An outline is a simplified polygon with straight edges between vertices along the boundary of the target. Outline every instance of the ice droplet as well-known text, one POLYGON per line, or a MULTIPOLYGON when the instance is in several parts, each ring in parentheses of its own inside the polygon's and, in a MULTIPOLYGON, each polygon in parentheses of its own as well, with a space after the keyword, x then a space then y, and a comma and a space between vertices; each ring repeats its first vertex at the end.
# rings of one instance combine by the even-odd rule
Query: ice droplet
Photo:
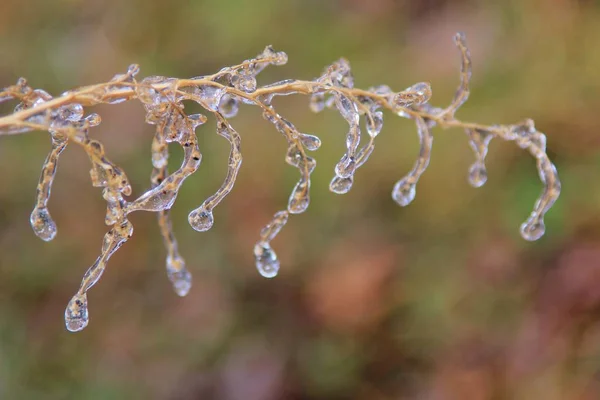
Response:
POLYGON ((337 194, 344 194, 348 192, 351 188, 353 184, 353 176, 343 177, 336 175, 330 183, 330 191, 337 194))
POLYGON ((375 137, 381 132, 383 125, 383 114, 380 110, 371 114, 371 118, 367 118, 367 122, 366 129, 367 127, 367 132, 371 137, 375 137))
POLYGON ((214 222, 214 218, 212 210, 207 209, 203 206, 200 207, 190 212, 188 216, 188 221, 193 229, 199 232, 203 232, 209 230, 213 226, 214 222))
POLYGON ((522 237, 526 240, 531 241, 535 241, 539 239, 544 235, 545 231, 545 225, 542 219, 537 216, 532 216, 526 221, 521 225, 520 230, 522 237))
POLYGON ((288 209, 290 213, 294 214, 298 214, 304 212, 308 207, 310 202, 308 186, 309 186, 306 182, 300 181, 295 187, 289 199, 288 204, 288 209))
POLYGON ((347 178, 353 175, 355 171, 356 167, 356 163, 354 157, 349 157, 346 153, 342 158, 335 166, 335 171, 336 175, 343 178, 347 178))
POLYGON ((193 89, 193 94, 199 97, 203 104, 211 111, 217 111, 220 103, 221 99, 225 93, 225 89, 215 86, 203 85, 193 89))
POLYGON ((416 185, 413 183, 408 183, 406 177, 397 182, 394 186, 392 193, 392 198, 401 206, 406 206, 410 204, 414 200, 416 193, 416 185))
POLYGON ((308 134, 301 134, 300 136, 300 140, 302 144, 306 147, 306 149, 310 151, 314 151, 318 149, 321 145, 321 140, 316 136, 308 134))
POLYGON ((30 222, 35 234, 40 238, 45 241, 51 241, 56 236, 57 232, 57 228, 55 223, 52 219, 47 208, 39 208, 35 207, 30 217, 30 222))
POLYGON ((73 103, 60 107, 58 110, 58 114, 61 119, 74 122, 78 121, 83 118, 84 110, 82 105, 78 103, 73 103))
POLYGON ((232 118, 236 116, 239 110, 239 101, 235 98, 230 95, 226 94, 221 97, 218 109, 221 114, 226 118, 232 118))
POLYGON ((256 267, 258 271, 263 277, 267 278, 271 278, 275 277, 278 273, 280 267, 280 263, 276 254, 272 249, 269 243, 265 242, 260 242, 255 245, 254 250, 255 259, 256 263, 256 267))
POLYGON ((81 294, 77 293, 70 301, 65 311, 65 323, 68 330, 72 332, 77 332, 82 330, 89 324, 89 319, 87 301, 87 296, 85 293, 81 294))
POLYGON ((487 179, 487 171, 485 165, 476 161, 475 163, 470 166, 468 178, 469 182, 472 186, 477 188, 482 186, 486 183, 487 179))

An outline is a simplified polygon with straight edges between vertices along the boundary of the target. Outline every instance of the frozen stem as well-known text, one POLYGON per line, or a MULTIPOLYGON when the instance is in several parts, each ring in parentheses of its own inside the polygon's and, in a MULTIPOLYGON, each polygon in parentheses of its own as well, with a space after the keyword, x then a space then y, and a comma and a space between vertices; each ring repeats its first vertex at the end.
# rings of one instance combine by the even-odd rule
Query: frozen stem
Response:
POLYGON ((204 114, 187 115, 184 110, 183 101, 194 101, 217 119, 217 134, 229 141, 230 151, 225 179, 221 187, 188 216, 189 223, 197 231, 209 230, 214 223, 213 210, 232 190, 242 163, 241 137, 228 121, 237 114, 241 103, 258 107, 264 116, 287 141, 286 162, 299 170, 300 177, 289 198, 286 210, 277 212, 261 232, 254 248, 256 267, 262 276, 271 278, 277 275, 281 263, 270 245, 291 215, 304 212, 310 204, 310 177, 317 164, 306 152, 317 150, 322 142, 315 135, 303 133, 278 113, 272 103, 275 97, 297 94, 310 96, 310 109, 318 113, 328 107, 337 111, 348 124, 345 140, 345 152, 336 165, 330 188, 333 193, 346 194, 353 186, 356 170, 368 160, 375 147, 375 138, 383 131, 383 110, 415 122, 420 141, 419 155, 411 171, 394 185, 393 199, 403 207, 414 201, 417 182, 428 166, 431 154, 434 127, 461 129, 466 132, 476 160, 469 169, 468 181, 477 188, 487 181, 485 162, 490 141, 494 138, 512 141, 535 157, 539 176, 544 187, 530 215, 521 227, 521 235, 527 240, 537 240, 545 233, 544 216, 559 196, 561 187, 555 167, 546 154, 546 136, 537 130, 532 120, 510 125, 486 125, 462 121, 454 116, 470 94, 471 60, 464 34, 458 33, 454 38, 461 57, 460 83, 452 101, 446 109, 430 105, 432 91, 429 82, 420 82, 397 92, 384 85, 364 89, 356 88, 349 62, 343 58, 329 66, 314 80, 289 79, 261 86, 257 84, 257 75, 269 65, 285 65, 288 56, 268 46, 256 57, 213 74, 185 79, 157 76, 136 80, 140 67, 131 64, 126 73, 116 75, 107 82, 73 89, 55 97, 40 89, 33 89, 22 77, 13 85, 0 90, 0 103, 12 100, 19 102, 11 114, 0 117, 0 135, 15 135, 37 130, 50 132, 52 142, 51 150, 43 166, 31 219, 32 229, 42 239, 48 241, 54 238, 57 228, 47 208, 59 157, 68 144, 73 143, 85 150, 91 164, 90 177, 93 186, 101 188, 107 207, 105 222, 110 227, 104 238, 100 255, 84 276, 80 287, 65 311, 66 327, 71 331, 79 331, 88 324, 87 292, 100 278, 110 257, 132 235, 133 227, 127 217, 134 211, 155 211, 166 251, 167 274, 179 296, 186 296, 191 286, 191 276, 179 251, 172 229, 169 212, 184 181, 199 168, 202 156, 194 130, 208 120, 204 114), (96 113, 84 115, 87 108, 100 104, 116 104, 138 100, 146 111, 146 123, 156 126, 151 148, 153 170, 149 189, 134 199, 126 199, 131 193, 131 187, 124 171, 106 157, 103 144, 89 137, 90 130, 102 121, 96 113), (171 174, 168 170, 168 143, 177 143, 183 148, 184 158, 179 168, 171 174), (361 119, 368 137, 367 141, 361 139, 361 119))

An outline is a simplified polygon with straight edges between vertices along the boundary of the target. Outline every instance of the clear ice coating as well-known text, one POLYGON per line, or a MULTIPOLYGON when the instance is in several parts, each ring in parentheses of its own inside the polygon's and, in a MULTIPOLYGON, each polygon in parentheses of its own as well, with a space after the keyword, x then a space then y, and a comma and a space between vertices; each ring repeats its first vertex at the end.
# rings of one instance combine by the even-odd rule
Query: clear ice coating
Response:
POLYGON ((44 163, 36 191, 36 204, 30 216, 30 223, 36 235, 44 241, 50 241, 57 235, 57 227, 54 221, 53 221, 47 208, 48 203, 57 168, 59 157, 67 145, 67 139, 59 134, 52 134, 52 147, 44 163))
POLYGON ((415 119, 420 142, 420 151, 417 159, 410 173, 396 183, 392 191, 392 198, 401 206, 406 206, 414 200, 416 193, 416 185, 419 179, 429 165, 433 140, 432 136, 426 121, 418 115, 415 119))
POLYGON ((308 207, 310 202, 309 193, 309 183, 301 180, 295 187, 289 199, 288 206, 288 211, 293 214, 298 214, 304 212, 308 207))
POLYGON ((427 103, 431 97, 432 93, 430 84, 426 82, 420 82, 400 92, 395 95, 392 101, 395 107, 400 107, 404 108, 409 107, 413 105, 421 105, 427 103))
POLYGON ((336 164, 335 169, 335 174, 340 177, 344 178, 348 178, 353 175, 356 168, 356 162, 353 156, 344 155, 340 161, 336 164))
POLYGON ((476 161, 471 166, 469 170, 468 179, 469 183, 474 187, 481 187, 487 180, 487 172, 485 164, 485 159, 487 155, 489 145, 493 136, 492 134, 486 131, 474 129, 468 129, 466 131, 469 137, 469 143, 476 157, 476 161))
POLYGON ((256 263, 256 267, 258 271, 263 277, 268 278, 272 278, 276 276, 280 268, 280 263, 276 254, 272 249, 269 243, 265 242, 260 242, 255 245, 254 250, 255 259, 256 263))
POLYGON ((218 110, 222 98, 225 93, 225 89, 217 86, 205 85, 201 85, 203 86, 193 87, 192 93, 196 98, 194 99, 207 109, 214 112, 218 110))

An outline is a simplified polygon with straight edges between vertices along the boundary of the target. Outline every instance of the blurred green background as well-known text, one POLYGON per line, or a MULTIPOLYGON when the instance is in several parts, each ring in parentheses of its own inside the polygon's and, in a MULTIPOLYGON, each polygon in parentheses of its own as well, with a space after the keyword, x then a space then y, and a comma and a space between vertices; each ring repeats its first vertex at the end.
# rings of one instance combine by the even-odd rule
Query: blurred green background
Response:
MULTIPOLYGON (((307 213, 293 217, 273 244, 282 262, 281 274, 272 281, 258 276, 251 251, 259 231, 276 211, 284 208, 298 172, 284 163, 285 140, 248 105, 231 122, 243 137, 244 164, 234 191, 215 211, 216 226, 206 234, 192 231, 185 216, 218 188, 225 174, 229 144, 214 133, 214 121, 197 130, 204 158, 199 171, 185 183, 171 215, 181 250, 195 279, 189 297, 177 298, 166 277, 163 248, 153 213, 134 213, 135 236, 110 260, 108 271, 89 294, 91 324, 75 335, 64 330, 63 310, 100 248, 105 207, 99 189, 90 187, 87 156, 77 147, 68 148, 60 162, 50 207, 60 232, 52 243, 41 242, 28 224, 41 165, 50 147, 47 135, 38 133, 0 139, 0 300, 0 399, 296 399, 464 399, 600 399, 600 2, 591 0, 406 0, 114 1, 80 0, 46 1, 0 0, 0 86, 11 84, 22 75, 34 86, 56 94, 76 86, 105 81, 134 62, 141 64, 141 75, 195 76, 210 73, 258 54, 268 44, 289 54, 289 64, 262 72, 260 85, 289 77, 311 79, 342 55, 350 60, 358 87, 387 83, 397 91, 420 81, 432 82, 434 105, 448 105, 458 83, 459 57, 451 39, 455 31, 466 31, 473 59, 472 95, 457 117, 481 123, 514 123, 530 116, 548 137, 548 150, 563 182, 563 194, 547 217, 547 234, 539 242, 524 242, 518 232, 541 189, 533 158, 512 144, 493 140, 488 159, 489 181, 482 189, 470 188, 465 177, 474 157, 463 131, 436 129, 432 162, 420 182, 414 203, 402 209, 391 200, 391 186, 411 168, 419 148, 414 125, 389 114, 370 161, 357 174, 353 190, 343 197, 327 191, 334 165, 343 153, 347 126, 335 111, 313 115, 304 96, 277 99, 277 110, 303 131, 316 133, 323 141, 312 183, 312 203, 307 213)), ((149 187, 151 126, 147 125, 139 102, 96 108, 104 122, 91 133, 106 144, 108 156, 127 171, 137 194, 149 187)))

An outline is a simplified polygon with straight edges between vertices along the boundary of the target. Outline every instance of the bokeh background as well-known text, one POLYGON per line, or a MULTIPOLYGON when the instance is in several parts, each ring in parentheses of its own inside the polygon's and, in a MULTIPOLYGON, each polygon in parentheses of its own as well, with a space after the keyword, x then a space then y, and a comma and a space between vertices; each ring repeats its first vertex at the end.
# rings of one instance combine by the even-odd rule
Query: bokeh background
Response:
MULTIPOLYGON (((207 233, 195 233, 187 223, 186 215, 219 187, 224 176, 229 144, 214 133, 214 121, 197 130, 204 158, 199 171, 186 182, 171 213, 181 250, 195 279, 190 295, 178 299, 166 278, 163 248, 153 213, 134 213, 135 236, 110 260, 108 271, 89 294, 91 322, 85 331, 74 335, 65 331, 62 311, 100 250, 105 207, 99 189, 90 187, 86 155, 76 147, 68 148, 61 160, 50 206, 60 232, 52 243, 41 242, 27 224, 41 165, 50 147, 47 135, 38 133, 0 139, 0 356, 0 399, 223 399, 227 400, 314 399, 475 399, 600 399, 600 1, 572 0, 404 0, 116 1, 78 0, 46 1, 0 0, 0 85, 12 84, 20 75, 54 95, 75 86, 105 81, 134 62, 141 64, 142 74, 188 77, 210 73, 259 53, 268 43, 289 54, 289 64, 262 72, 258 83, 264 84, 289 77, 313 78, 341 55, 350 60, 358 87, 386 83, 398 91, 418 81, 432 82, 435 105, 448 105, 458 82, 459 58, 451 38, 456 30, 466 32, 473 59, 472 96, 457 116, 481 123, 513 123, 530 116, 548 137, 548 149, 563 182, 563 194, 547 217, 547 234, 538 243, 525 242, 517 232, 541 190, 533 159, 513 144, 493 141, 488 159, 489 181, 482 189, 470 188, 465 177, 474 157, 462 130, 437 130, 431 164, 420 183, 414 204, 402 209, 390 199, 392 185, 410 169, 419 149, 414 125, 389 114, 372 158, 358 173, 353 190, 343 197, 327 191, 334 165, 344 151, 345 122, 334 112, 312 115, 305 97, 278 98, 277 109, 305 132, 313 132, 322 137, 309 212, 292 218, 274 243, 283 267, 275 280, 262 279, 254 269, 252 248, 262 226, 285 205, 298 173, 284 162, 285 142, 252 106, 244 108, 232 123, 243 136, 244 164, 234 191, 215 211, 216 226, 207 233)), ((105 143, 109 157, 126 170, 138 194, 149 187, 151 126, 145 124, 141 105, 133 103, 95 108, 104 118, 92 134, 105 143)), ((174 160, 181 159, 181 150, 174 148, 174 160)))

